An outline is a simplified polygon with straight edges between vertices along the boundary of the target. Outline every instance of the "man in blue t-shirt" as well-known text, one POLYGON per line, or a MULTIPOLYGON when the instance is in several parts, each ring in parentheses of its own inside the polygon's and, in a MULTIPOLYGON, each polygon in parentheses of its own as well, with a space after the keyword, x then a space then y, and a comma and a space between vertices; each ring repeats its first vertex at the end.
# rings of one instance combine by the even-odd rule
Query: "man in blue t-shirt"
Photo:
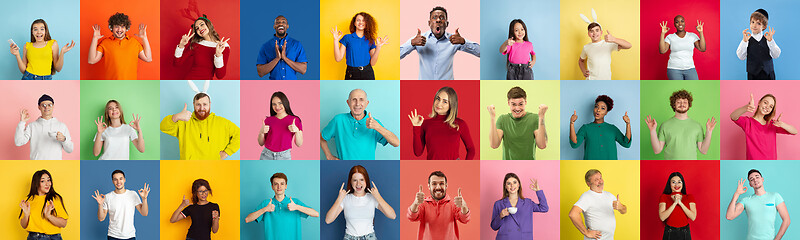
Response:
POLYGON ((274 37, 262 45, 256 63, 259 77, 269 74, 269 80, 297 80, 297 73, 305 74, 307 70, 307 58, 303 47, 300 42, 292 38, 288 37, 288 30, 289 26, 288 21, 284 16, 279 16, 275 18, 273 27, 275 31, 274 37))
POLYGON ((790 217, 786 206, 783 199, 780 194, 772 192, 766 192, 763 185, 764 179, 759 171, 755 169, 750 169, 747 180, 754 191, 754 195, 746 196, 739 200, 739 196, 747 192, 747 188, 744 185, 744 180, 740 179, 735 192, 726 212, 726 219, 732 220, 739 216, 743 211, 747 211, 748 223, 747 240, 764 240, 781 239, 789 227, 790 221, 790 217), (775 225, 776 213, 780 215, 782 222, 777 234, 775 232, 775 225))
POLYGON ((287 197, 286 193, 288 178, 284 173, 279 172, 272 175, 270 179, 271 187, 275 194, 273 198, 267 199, 262 201, 255 211, 247 215, 245 222, 248 223, 255 221, 263 224, 264 228, 264 240, 291 239, 302 239, 301 218, 314 217, 318 217, 319 213, 315 210, 307 206, 298 199, 287 197))

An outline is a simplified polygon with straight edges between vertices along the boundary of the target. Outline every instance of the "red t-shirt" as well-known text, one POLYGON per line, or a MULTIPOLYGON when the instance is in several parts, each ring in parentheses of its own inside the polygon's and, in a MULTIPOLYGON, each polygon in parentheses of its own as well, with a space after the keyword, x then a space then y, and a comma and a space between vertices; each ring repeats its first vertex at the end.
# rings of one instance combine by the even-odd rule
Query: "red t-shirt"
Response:
MULTIPOLYGON (((670 216, 666 219, 665 223, 672 227, 678 228, 686 226, 689 224, 689 220, 684 211, 677 205, 670 216)), ((659 203, 666 203, 666 207, 669 208, 673 203, 671 196, 672 195, 662 194, 659 203)), ((690 203, 695 203, 694 196, 686 194, 682 196, 682 201, 688 208, 690 203)), ((680 194, 679 192, 675 194, 680 194)))

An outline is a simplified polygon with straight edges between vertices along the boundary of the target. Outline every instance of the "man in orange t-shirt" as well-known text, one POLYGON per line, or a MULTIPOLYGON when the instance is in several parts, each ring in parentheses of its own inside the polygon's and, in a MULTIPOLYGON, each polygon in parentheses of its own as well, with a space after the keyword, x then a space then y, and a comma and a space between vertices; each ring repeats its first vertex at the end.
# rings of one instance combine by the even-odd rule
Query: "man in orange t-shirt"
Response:
POLYGON ((147 24, 139 24, 139 34, 133 34, 141 39, 143 45, 138 41, 127 36, 127 32, 130 28, 131 22, 128 16, 118 12, 109 18, 108 22, 109 28, 112 32, 112 36, 105 38, 101 34, 99 25, 93 25, 93 35, 88 56, 88 63, 93 64, 97 63, 105 57, 106 59, 102 67, 104 71, 102 79, 111 79, 115 80, 122 79, 133 80, 137 79, 137 57, 143 61, 148 62, 152 62, 152 53, 146 33, 147 24))

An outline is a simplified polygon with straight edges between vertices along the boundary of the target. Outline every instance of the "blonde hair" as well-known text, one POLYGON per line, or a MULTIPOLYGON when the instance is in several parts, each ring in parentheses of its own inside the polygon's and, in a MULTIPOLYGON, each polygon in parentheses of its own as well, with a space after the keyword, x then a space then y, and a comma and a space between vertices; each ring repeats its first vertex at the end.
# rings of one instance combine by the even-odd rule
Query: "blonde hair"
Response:
POLYGON ((458 129, 459 127, 455 122, 458 112, 458 98, 455 90, 447 86, 440 88, 437 92, 434 97, 434 105, 432 105, 432 110, 428 117, 433 118, 438 114, 435 111, 435 107, 436 101, 440 93, 445 92, 448 96, 448 102, 449 108, 445 122, 452 128, 458 129))

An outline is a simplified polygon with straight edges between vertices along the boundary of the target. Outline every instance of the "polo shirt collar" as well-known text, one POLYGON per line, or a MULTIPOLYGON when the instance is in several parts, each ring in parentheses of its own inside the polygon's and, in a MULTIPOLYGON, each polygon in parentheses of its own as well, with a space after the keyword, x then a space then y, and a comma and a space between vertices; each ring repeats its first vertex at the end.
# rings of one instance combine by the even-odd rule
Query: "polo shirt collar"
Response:
POLYGON ((449 42, 449 38, 452 34, 445 32, 442 39, 437 39, 435 35, 431 30, 427 30, 429 31, 426 31, 426 35, 428 38, 432 38, 438 40, 436 41, 441 41, 448 40, 449 42))
POLYGON ((130 39, 128 35, 126 34, 125 33, 125 37, 121 39, 117 38, 112 34, 112 36, 108 37, 111 38, 113 40, 121 41, 122 40, 128 40, 130 39))
POLYGON ((360 123, 366 124, 366 120, 368 117, 369 111, 368 113, 365 109, 364 111, 364 115, 365 117, 360 120, 357 120, 353 117, 352 112, 348 112, 347 116, 353 121, 360 123))

